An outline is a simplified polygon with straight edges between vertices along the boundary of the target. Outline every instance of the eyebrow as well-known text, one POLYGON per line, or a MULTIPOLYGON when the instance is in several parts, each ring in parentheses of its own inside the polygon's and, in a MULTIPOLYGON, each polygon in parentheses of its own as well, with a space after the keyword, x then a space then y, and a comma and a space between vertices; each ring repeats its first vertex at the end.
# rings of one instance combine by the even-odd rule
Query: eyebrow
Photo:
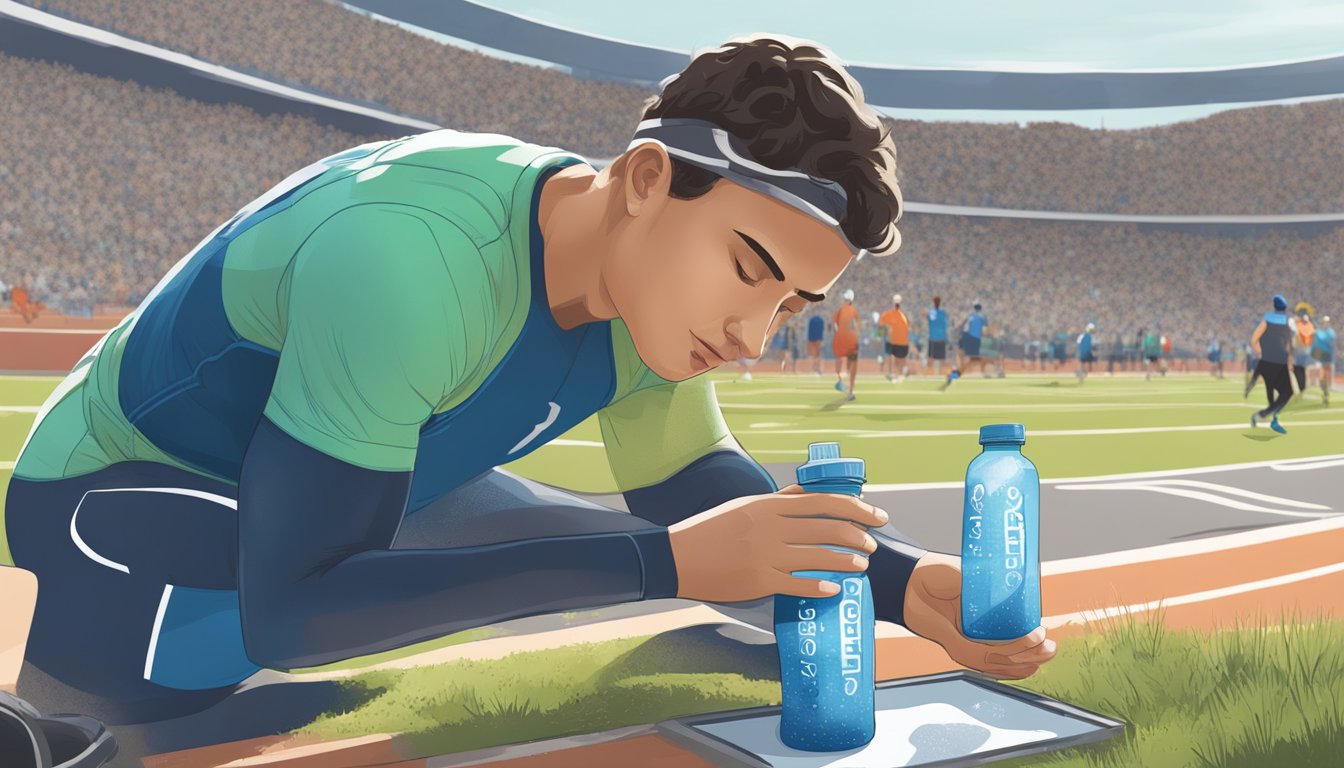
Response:
MULTIPOLYGON (((754 239, 738 230, 733 230, 763 261, 777 281, 784 282, 784 276, 776 261, 764 247, 754 239)), ((825 294, 815 294, 801 290, 794 289, 798 295, 810 302, 819 302, 825 299, 825 294)))

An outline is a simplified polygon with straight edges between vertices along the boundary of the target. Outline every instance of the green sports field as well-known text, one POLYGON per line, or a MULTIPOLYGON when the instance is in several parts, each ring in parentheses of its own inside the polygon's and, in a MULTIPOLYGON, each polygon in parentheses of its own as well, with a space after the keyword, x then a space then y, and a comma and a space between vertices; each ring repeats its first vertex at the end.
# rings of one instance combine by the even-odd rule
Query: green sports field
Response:
MULTIPOLYGON (((804 461, 809 441, 839 440, 845 453, 866 459, 869 483, 918 483, 960 480, 979 447, 975 436, 980 425, 1002 422, 1022 422, 1029 438, 1024 450, 1045 477, 1076 477, 1308 457, 1344 453, 1344 409, 1324 407, 1318 389, 1291 404, 1280 422, 1290 431, 1286 436, 1250 427, 1250 414, 1265 405, 1261 388, 1244 401, 1240 376, 1219 381, 1207 376, 1172 376, 1146 381, 1141 377, 1090 377, 1082 386, 1072 377, 1047 376, 961 379, 945 392, 934 379, 892 383, 879 376, 860 377, 856 387, 857 401, 847 403, 833 387, 835 377, 757 373, 749 383, 734 374, 716 374, 716 391, 728 425, 740 443, 760 462, 794 464, 804 461)), ((594 418, 561 438, 571 444, 549 445, 509 467, 520 474, 583 491, 605 492, 615 487, 602 455, 600 430, 594 418)))
MULTIPOLYGON (((731 373, 714 375, 718 397, 728 425, 741 444, 761 462, 795 464, 804 461, 808 442, 839 439, 846 454, 866 459, 869 483, 917 483, 959 480, 977 451, 976 430, 983 424, 1021 421, 1027 428, 1026 452, 1045 477, 1075 477, 1308 457, 1344 453, 1344 409, 1324 407, 1318 391, 1309 391, 1289 407, 1282 419, 1289 435, 1249 427, 1250 414, 1264 403, 1261 389, 1244 401, 1240 375, 1219 381, 1206 376, 1172 376, 1145 381, 1140 377, 1091 377, 1082 386, 1071 376, 1023 376, 1000 379, 966 378, 945 391, 931 378, 895 384, 875 375, 859 378, 856 401, 846 403, 833 387, 834 376, 756 373, 750 383, 731 373)), ((531 478, 587 493, 614 491, 595 417, 508 468, 531 478)), ((0 377, 0 477, 4 482, 40 405, 60 380, 52 377, 0 377)), ((8 562, 8 550, 0 537, 0 558, 8 562)))

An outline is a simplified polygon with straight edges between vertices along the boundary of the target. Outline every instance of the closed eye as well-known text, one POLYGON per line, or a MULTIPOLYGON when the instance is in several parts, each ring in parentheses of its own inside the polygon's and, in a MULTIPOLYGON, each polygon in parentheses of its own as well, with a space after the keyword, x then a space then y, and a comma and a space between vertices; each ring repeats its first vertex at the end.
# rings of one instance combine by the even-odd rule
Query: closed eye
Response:
POLYGON ((740 261, 734 258, 734 263, 738 276, 742 282, 753 287, 761 281, 752 279, 745 271, 742 266, 740 261))

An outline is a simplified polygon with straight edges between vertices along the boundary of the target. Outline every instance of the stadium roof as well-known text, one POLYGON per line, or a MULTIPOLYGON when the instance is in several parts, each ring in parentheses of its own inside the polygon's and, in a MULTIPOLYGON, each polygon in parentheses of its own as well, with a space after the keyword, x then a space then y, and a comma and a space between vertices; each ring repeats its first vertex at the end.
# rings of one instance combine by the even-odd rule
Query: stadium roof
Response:
POLYGON ((652 84, 684 67, 692 50, 742 31, 777 31, 822 41, 848 62, 871 104, 892 108, 959 110, 1105 110, 1276 101, 1344 93, 1344 4, 1322 5, 1316 0, 1278 0, 1270 10, 1253 10, 1246 0, 1184 4, 1180 13, 1164 10, 1158 0, 1138 0, 1122 15, 1103 16, 1077 9, 1092 6, 1055 0, 1015 3, 1011 17, 991 3, 977 4, 972 14, 963 3, 921 6, 918 14, 903 13, 887 2, 851 2, 852 17, 835 13, 836 4, 772 0, 767 14, 760 3, 719 3, 708 0, 683 0, 653 23, 628 12, 601 12, 614 6, 594 0, 544 5, 518 0, 489 0, 489 5, 465 0, 346 0, 352 6, 484 46, 561 65, 579 76, 652 84), (1023 59, 1050 31, 1055 51, 1023 59), (1030 11, 1059 14, 1043 33, 1030 11), (900 51, 882 57, 907 63, 863 63, 880 50, 900 51), (1084 46, 1109 53, 1078 61, 1084 46), (885 49, 872 48, 873 35, 892 39, 885 49), (604 34, 621 29, 641 41, 604 34), (939 46, 949 46, 957 53, 933 56, 939 46), (866 10, 868 23, 850 23, 866 10), (546 15, 537 18, 506 8, 546 15), (681 38, 691 45, 668 46, 681 38))

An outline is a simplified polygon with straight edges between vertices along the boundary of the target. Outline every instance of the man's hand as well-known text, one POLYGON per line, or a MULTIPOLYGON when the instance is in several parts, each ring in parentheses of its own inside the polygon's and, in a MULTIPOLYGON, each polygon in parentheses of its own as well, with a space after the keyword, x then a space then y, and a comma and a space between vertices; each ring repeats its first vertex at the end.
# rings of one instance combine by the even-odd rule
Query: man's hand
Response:
POLYGON ((904 618, 906 627, 916 634, 939 643, 953 660, 962 665, 1001 679, 1020 679, 1034 674, 1040 666, 1054 657, 1057 648, 1055 641, 1047 639, 1045 627, 1039 626, 1027 635, 1007 643, 986 643, 965 637, 961 623, 961 576, 960 557, 930 551, 920 559, 911 575, 905 595, 904 618))
POLYGON ((736 498, 669 527, 669 537, 678 576, 678 597, 715 602, 737 602, 781 593, 809 597, 829 597, 837 594, 837 584, 826 580, 793 576, 792 571, 812 570, 862 572, 869 566, 867 556, 832 550, 820 544, 873 553, 878 543, 865 529, 887 523, 887 513, 859 499, 847 495, 806 492, 794 484, 775 493, 736 498))

